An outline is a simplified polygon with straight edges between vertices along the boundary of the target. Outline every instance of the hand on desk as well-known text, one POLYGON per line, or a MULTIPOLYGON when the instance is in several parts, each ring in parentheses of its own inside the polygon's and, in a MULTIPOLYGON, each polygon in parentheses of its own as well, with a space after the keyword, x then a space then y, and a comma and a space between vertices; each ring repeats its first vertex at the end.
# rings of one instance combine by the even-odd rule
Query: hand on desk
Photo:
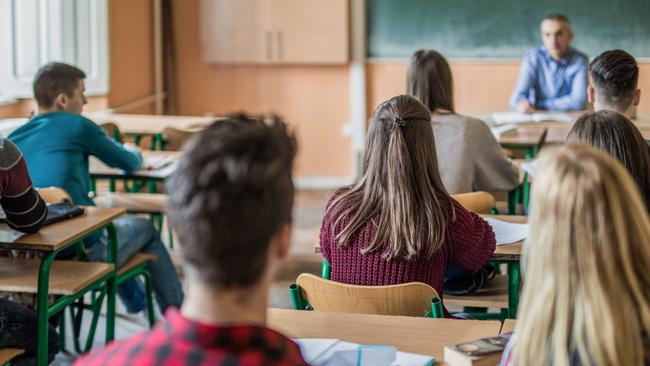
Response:
POLYGON ((524 99, 523 99, 517 103, 517 111, 518 111, 522 113, 531 114, 536 112, 536 109, 530 104, 528 100, 524 99))

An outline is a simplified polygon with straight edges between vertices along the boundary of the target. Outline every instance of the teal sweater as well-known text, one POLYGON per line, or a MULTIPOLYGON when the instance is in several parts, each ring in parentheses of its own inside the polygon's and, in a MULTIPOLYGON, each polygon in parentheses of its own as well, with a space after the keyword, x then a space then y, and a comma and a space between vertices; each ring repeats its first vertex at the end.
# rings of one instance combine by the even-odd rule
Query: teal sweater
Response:
POLYGON ((141 156, 137 153, 131 152, 125 149, 119 144, 108 138, 100 127, 90 120, 82 116, 63 112, 55 112, 36 116, 10 135, 9 139, 15 143, 22 152, 35 187, 47 187, 54 186, 63 188, 70 194, 75 204, 86 205, 95 205, 88 195, 90 188, 89 163, 87 158, 92 154, 109 166, 132 172, 141 166, 141 156))

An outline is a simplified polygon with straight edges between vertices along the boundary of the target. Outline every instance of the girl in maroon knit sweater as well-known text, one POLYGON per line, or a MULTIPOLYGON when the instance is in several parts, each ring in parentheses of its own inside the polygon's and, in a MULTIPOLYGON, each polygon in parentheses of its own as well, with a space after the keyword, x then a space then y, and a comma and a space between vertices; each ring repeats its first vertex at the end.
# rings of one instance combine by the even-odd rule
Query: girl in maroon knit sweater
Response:
POLYGON ((357 184, 336 191, 328 203, 320 234, 320 244, 323 255, 332 267, 331 280, 338 282, 360 285, 388 285, 417 281, 429 284, 442 296, 445 268, 451 266, 474 272, 480 270, 495 250, 495 236, 487 222, 467 210, 450 197, 443 185, 438 169, 438 163, 429 109, 413 97, 401 94, 384 102, 373 112, 367 138, 363 175, 357 184))

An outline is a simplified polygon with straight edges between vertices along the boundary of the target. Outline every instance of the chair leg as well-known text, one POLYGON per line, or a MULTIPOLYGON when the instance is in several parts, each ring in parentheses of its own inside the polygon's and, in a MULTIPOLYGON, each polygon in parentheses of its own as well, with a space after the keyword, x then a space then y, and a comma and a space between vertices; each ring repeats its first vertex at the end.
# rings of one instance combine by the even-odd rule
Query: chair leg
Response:
POLYGON ((88 352, 92 347, 94 342, 94 338, 101 309, 106 292, 102 291, 98 298, 94 302, 91 307, 93 312, 93 317, 91 323, 90 329, 89 329, 85 347, 83 352, 88 352))
POLYGON ((154 305, 152 293, 151 277, 148 271, 143 271, 142 275, 144 279, 147 303, 147 315, 150 328, 154 328, 153 327, 155 323, 154 310, 154 305))
POLYGON ((60 313, 59 333, 60 337, 60 350, 66 352, 66 324, 65 309, 63 309, 60 313))

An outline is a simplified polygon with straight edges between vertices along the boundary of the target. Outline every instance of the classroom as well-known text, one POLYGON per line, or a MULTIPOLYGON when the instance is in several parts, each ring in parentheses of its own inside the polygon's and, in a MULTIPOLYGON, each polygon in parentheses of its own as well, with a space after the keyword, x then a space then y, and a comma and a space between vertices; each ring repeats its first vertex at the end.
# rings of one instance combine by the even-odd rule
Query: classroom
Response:
POLYGON ((45 365, 322 365, 379 366, 650 365, 650 95, 650 3, 646 0, 464 0, 0 0, 0 331, 0 366, 45 365))

